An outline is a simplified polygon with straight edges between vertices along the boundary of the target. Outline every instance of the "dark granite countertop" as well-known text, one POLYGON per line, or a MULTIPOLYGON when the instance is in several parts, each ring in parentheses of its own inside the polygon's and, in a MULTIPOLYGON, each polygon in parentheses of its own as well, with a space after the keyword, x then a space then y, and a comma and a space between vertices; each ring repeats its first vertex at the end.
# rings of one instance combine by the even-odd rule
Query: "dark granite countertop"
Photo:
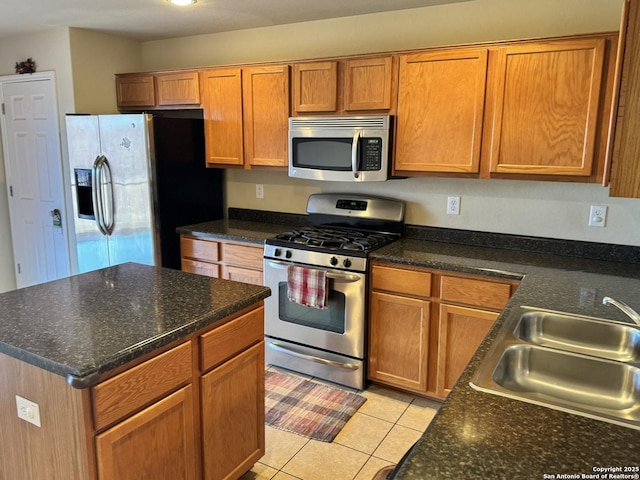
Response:
POLYGON ((265 287, 211 278, 169 269, 129 263, 0 294, 0 352, 63 376, 74 386, 82 388, 95 384, 103 374, 142 355, 180 339, 233 313, 258 302, 269 296, 270 290, 265 287))
MULTIPOLYGON (((605 294, 624 301, 640 311, 640 248, 469 232, 408 226, 405 238, 371 253, 370 259, 451 271, 521 280, 519 287, 425 433, 396 472, 396 479, 538 479, 575 475, 581 478, 602 473, 593 469, 600 467, 640 467, 640 431, 474 390, 469 386, 469 382, 511 311, 524 305, 630 322, 617 308, 603 306, 600 301, 605 294)), ((189 227, 191 234, 260 242, 272 234, 287 230, 280 222, 270 220, 268 225, 259 223, 263 212, 250 212, 249 217, 240 212, 236 219, 189 227), (248 217, 256 222, 245 222, 248 217)))
POLYGON ((640 265, 483 247, 450 244, 412 239, 404 239, 371 253, 374 260, 514 279, 522 279, 519 287, 425 433, 412 450, 393 478, 398 479, 435 479, 470 478, 529 479, 560 478, 562 474, 579 476, 566 478, 599 478, 582 476, 597 474, 596 467, 640 467, 640 431, 474 390, 469 386, 469 382, 511 311, 523 305, 600 317, 631 323, 618 309, 601 305, 602 296, 608 295, 626 302, 640 311, 640 265))
POLYGON ((176 229, 179 234, 196 236, 213 240, 220 239, 262 244, 267 239, 285 231, 287 227, 280 224, 266 223, 254 221, 224 219, 192 225, 181 226, 176 229))

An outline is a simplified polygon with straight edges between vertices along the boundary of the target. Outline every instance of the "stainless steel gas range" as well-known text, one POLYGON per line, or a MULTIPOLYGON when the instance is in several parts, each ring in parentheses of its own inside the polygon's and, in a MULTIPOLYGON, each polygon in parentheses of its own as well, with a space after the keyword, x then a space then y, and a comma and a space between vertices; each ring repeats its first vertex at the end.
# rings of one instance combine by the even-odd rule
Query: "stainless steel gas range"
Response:
POLYGON ((265 285, 271 288, 273 295, 265 300, 265 330, 267 345, 266 359, 267 363, 321 378, 358 389, 365 388, 366 350, 367 262, 369 253, 401 237, 404 223, 405 202, 377 197, 337 194, 314 194, 309 197, 307 207, 309 225, 276 236, 266 240, 264 252, 264 271, 265 285))

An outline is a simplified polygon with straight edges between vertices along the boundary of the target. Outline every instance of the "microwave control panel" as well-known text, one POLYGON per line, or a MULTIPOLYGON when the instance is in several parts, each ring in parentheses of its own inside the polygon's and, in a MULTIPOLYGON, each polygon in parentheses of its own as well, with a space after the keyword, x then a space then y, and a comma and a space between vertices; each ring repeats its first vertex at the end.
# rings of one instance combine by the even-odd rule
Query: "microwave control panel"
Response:
POLYGON ((383 143, 381 138, 376 137, 361 138, 361 147, 362 151, 359 171, 376 171, 382 169, 382 155, 383 157, 382 147, 383 143))

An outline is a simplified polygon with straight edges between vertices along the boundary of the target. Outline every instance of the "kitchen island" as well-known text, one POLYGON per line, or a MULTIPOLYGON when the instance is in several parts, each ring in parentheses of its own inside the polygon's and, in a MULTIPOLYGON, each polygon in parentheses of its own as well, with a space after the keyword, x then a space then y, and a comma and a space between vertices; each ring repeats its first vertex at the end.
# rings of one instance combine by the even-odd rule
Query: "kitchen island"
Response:
POLYGON ((0 479, 69 480, 163 478, 207 479, 238 478, 264 454, 264 357, 262 300, 271 293, 265 287, 204 277, 178 271, 129 263, 0 294, 0 445, 0 479))

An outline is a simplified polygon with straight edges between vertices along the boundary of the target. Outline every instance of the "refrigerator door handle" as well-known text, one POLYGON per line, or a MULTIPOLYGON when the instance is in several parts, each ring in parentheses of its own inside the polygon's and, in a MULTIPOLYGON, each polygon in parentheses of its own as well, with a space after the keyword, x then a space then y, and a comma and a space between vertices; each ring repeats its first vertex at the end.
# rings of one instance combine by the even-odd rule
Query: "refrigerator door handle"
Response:
POLYGON ((107 235, 111 235, 114 229, 114 223, 115 217, 113 195, 113 185, 110 165, 106 157, 103 157, 103 160, 101 168, 101 176, 104 174, 106 178, 103 185, 107 186, 106 193, 103 189, 101 191, 103 198, 103 211, 101 214, 107 235))
POLYGON ((99 155, 94 162, 92 172, 92 196, 93 204, 96 220, 96 224, 99 230, 103 235, 107 236, 111 235, 113 228, 113 197, 111 175, 109 164, 105 156, 99 155), (109 209, 107 216, 108 222, 105 219, 105 207, 109 209), (103 174, 106 174, 106 181, 103 180, 103 174), (106 200, 104 185, 108 187, 106 191, 106 200))

